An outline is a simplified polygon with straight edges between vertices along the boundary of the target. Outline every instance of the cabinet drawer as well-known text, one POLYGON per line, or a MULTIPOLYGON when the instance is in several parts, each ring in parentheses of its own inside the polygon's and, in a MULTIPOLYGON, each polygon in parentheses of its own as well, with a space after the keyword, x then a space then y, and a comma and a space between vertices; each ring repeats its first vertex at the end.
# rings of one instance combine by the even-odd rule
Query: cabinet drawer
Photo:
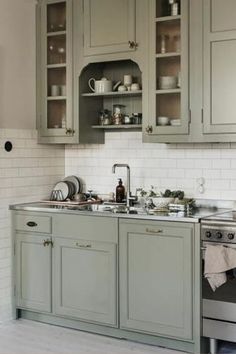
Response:
POLYGON ((158 221, 140 220, 135 220, 135 222, 129 219, 123 219, 121 220, 120 221, 120 225, 128 225, 132 226, 132 232, 139 234, 146 234, 152 236, 170 236, 170 235, 178 237, 178 236, 182 237, 184 235, 188 235, 190 229, 194 229, 192 223, 187 223, 158 221))
POLYGON ((53 215, 53 235, 56 237, 61 237, 76 238, 84 240, 92 240, 96 241, 118 243, 118 222, 117 218, 107 217, 103 217, 75 215, 63 215, 53 215))
POLYGON ((28 214, 28 215, 21 214, 17 214, 15 217, 15 227, 17 230, 24 231, 30 231, 42 233, 46 233, 50 234, 52 231, 51 221, 51 217, 47 216, 37 216, 28 214))

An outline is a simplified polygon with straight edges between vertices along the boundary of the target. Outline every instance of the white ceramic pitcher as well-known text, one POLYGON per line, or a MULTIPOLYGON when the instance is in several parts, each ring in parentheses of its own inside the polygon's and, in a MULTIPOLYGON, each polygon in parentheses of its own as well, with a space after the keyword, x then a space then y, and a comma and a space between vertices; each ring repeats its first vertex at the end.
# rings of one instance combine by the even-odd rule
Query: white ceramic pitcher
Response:
POLYGON ((116 83, 112 88, 112 82, 111 80, 107 80, 104 76, 101 80, 95 80, 94 78, 90 78, 88 82, 88 84, 91 90, 95 93, 102 93, 111 92, 117 88, 120 83, 121 82, 116 83), (93 86, 92 84, 93 82, 93 86))

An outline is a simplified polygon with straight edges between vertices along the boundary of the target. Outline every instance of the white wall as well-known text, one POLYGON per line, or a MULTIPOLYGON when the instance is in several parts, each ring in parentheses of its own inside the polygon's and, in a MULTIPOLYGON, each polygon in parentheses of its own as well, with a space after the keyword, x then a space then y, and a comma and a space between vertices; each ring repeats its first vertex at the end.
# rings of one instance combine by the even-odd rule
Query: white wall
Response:
POLYGON ((87 187, 99 192, 105 194, 115 190, 117 183, 117 178, 123 175, 125 180, 125 170, 117 169, 116 175, 113 175, 111 169, 113 164, 118 162, 130 164, 131 172, 132 191, 141 186, 148 188, 152 185, 156 186, 158 190, 164 191, 166 188, 175 189, 183 189, 188 196, 204 199, 211 199, 236 200, 236 144, 173 144, 169 145, 163 144, 142 144, 141 132, 112 132, 106 134, 106 143, 103 145, 83 145, 67 146, 65 151, 66 161, 66 174, 78 174, 86 181, 87 187), (197 179, 201 177, 205 178, 205 191, 202 195, 198 191, 197 179))
POLYGON ((36 124, 35 121, 35 62, 35 0, 0 0, 0 128, 34 129, 36 124))
POLYGON ((0 322, 11 318, 12 313, 11 308, 11 241, 9 204, 18 203, 42 199, 49 195, 53 185, 64 176, 64 146, 37 145, 37 133, 34 129, 36 125, 35 102, 36 97, 35 90, 35 0, 0 0, 0 322), (13 143, 13 150, 8 153, 4 150, 4 144, 8 139, 13 143))

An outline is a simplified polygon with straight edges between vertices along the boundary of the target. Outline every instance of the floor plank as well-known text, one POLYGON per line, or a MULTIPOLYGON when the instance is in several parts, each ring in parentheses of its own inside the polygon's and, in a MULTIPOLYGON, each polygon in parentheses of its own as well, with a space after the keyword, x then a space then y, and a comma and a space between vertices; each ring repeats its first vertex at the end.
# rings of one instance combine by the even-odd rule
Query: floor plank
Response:
POLYGON ((0 325, 0 354, 135 354, 184 354, 183 352, 175 351, 157 347, 135 343, 130 341, 120 340, 70 329, 39 323, 21 319, 16 321, 11 321, 0 325))

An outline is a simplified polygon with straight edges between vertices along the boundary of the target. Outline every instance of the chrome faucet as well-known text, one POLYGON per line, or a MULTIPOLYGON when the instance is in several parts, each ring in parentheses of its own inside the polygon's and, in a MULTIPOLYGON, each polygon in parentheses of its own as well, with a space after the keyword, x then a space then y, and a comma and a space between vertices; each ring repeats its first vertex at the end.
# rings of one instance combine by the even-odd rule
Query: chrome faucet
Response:
POLYGON ((130 168, 128 164, 117 164, 119 163, 112 165, 112 173, 115 173, 116 167, 125 167, 127 170, 127 192, 126 203, 127 209, 129 209, 131 205, 131 201, 133 198, 131 197, 130 188, 130 168))

